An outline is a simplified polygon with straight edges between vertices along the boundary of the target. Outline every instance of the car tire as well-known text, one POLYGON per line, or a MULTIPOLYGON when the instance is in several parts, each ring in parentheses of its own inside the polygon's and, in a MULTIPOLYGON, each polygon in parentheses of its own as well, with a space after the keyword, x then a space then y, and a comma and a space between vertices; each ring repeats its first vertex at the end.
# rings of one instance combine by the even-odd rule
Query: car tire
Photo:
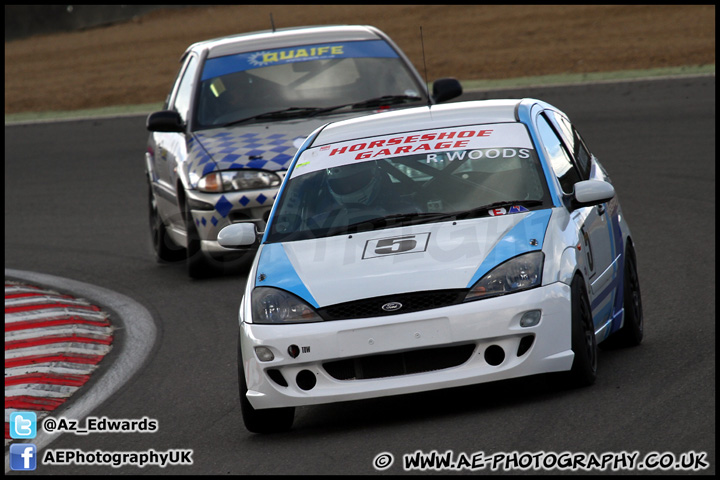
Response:
POLYGON ((591 308, 586 289, 582 277, 576 274, 571 286, 572 297, 571 316, 571 341, 574 357, 571 369, 568 376, 573 387, 580 387, 592 385, 595 381, 597 376, 597 369, 598 349, 595 334, 591 308))
POLYGON ((152 246, 156 256, 157 261, 162 263, 165 262, 171 263, 180 261, 184 259, 186 255, 186 250, 182 247, 177 245, 169 236, 157 208, 157 201, 153 192, 151 183, 148 180, 148 200, 149 222, 152 246))
POLYGON ((193 220, 191 212, 186 201, 183 207, 187 238, 186 259, 187 271, 189 276, 196 279, 200 279, 207 278, 212 275, 210 267, 201 248, 201 243, 199 234, 193 220))
POLYGON ((637 272, 637 266, 635 253, 632 245, 627 244, 624 265, 623 290, 623 301, 624 317, 623 326, 603 343, 607 343, 610 347, 620 347, 618 348, 637 346, 642 342, 644 333, 644 323, 642 303, 639 280, 637 272))
POLYGON ((239 391, 242 417, 247 430, 253 433, 262 433, 262 434, 283 432, 291 429, 294 419, 295 407, 290 407, 276 408, 257 410, 252 406, 247 398, 247 386, 244 373, 242 357, 239 351, 238 360, 238 369, 239 391))

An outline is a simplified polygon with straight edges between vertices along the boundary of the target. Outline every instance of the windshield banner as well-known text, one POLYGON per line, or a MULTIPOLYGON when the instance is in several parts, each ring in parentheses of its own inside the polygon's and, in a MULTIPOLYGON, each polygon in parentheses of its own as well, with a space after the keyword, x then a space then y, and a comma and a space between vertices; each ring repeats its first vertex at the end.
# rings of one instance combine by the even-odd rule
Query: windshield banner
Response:
MULTIPOLYGON (((500 158, 517 155, 526 156, 533 147, 524 124, 489 124, 488 125, 466 126, 385 136, 345 142, 309 149, 301 155, 290 177, 295 177, 323 169, 336 167, 358 162, 426 153, 429 161, 436 159, 438 153, 461 150, 468 151, 467 158, 500 158)), ((448 160, 465 158, 465 155, 456 154, 448 160)))
POLYGON ((202 80, 216 77, 236 72, 284 64, 314 60, 322 60, 342 58, 397 58, 397 54, 388 43, 382 40, 345 42, 309 45, 251 52, 208 59, 203 70, 202 80))

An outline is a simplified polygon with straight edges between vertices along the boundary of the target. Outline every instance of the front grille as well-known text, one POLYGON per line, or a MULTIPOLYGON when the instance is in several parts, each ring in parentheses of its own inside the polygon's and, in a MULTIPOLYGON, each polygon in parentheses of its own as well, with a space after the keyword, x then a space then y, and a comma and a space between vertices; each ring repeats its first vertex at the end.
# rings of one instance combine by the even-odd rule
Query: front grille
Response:
POLYGON ((338 380, 349 380, 370 379, 403 375, 439 370, 457 366, 466 362, 471 356, 475 349, 475 343, 462 345, 421 349, 389 354, 380 354, 328 362, 324 363, 323 366, 329 375, 338 380))
POLYGON ((318 314, 325 320, 337 320, 374 317, 413 312, 438 308, 461 303, 467 291, 463 289, 417 292, 370 298, 328 306, 318 310, 318 314), (402 306, 394 310, 387 311, 382 309, 389 304, 401 304, 402 306))

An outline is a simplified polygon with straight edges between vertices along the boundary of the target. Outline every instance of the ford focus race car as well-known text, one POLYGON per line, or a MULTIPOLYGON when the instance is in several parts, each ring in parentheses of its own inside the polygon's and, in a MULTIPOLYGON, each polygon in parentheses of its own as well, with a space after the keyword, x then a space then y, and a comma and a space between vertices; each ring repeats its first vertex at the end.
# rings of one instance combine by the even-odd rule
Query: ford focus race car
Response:
POLYGON ((294 154, 309 133, 332 118, 344 118, 372 113, 376 111, 444 101, 462 94, 461 85, 454 79, 441 79, 434 82, 432 98, 428 99, 425 84, 405 55, 384 33, 370 26, 324 26, 249 33, 191 44, 182 57, 180 70, 162 111, 152 113, 147 120, 147 127, 151 132, 146 153, 151 237, 157 259, 162 262, 186 260, 191 277, 204 277, 224 262, 248 252, 229 251, 217 244, 217 234, 223 226, 236 222, 253 222, 262 230, 282 179, 294 154))
MULTIPOLYGON (((290 167, 260 243, 239 309, 239 386, 244 423, 251 432, 269 432, 292 427, 294 407, 438 389, 551 372, 563 372, 574 385, 591 385, 596 378, 598 342, 638 345, 643 338, 643 314, 633 239, 608 175, 563 112, 542 101, 527 99, 466 102, 388 112, 329 124, 316 130, 304 143, 290 167)), ((249 246, 259 239, 254 223, 237 223, 221 230, 218 242, 228 248, 249 246)))

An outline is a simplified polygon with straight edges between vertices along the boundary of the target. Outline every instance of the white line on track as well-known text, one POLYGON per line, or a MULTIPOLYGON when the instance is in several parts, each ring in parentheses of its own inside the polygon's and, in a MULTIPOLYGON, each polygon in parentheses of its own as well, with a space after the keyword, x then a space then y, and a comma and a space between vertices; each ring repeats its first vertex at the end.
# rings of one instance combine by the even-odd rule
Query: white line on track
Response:
POLYGON ((41 332, 42 336, 47 338, 68 336, 69 335, 76 335, 89 338, 95 338, 99 340, 110 338, 113 332, 113 328, 100 326, 77 324, 66 324, 68 325, 46 326, 42 326, 34 328, 28 328, 12 331, 5 331, 5 342, 33 339, 38 338, 38 332, 41 332))
POLYGON ((54 318, 58 318, 75 315, 90 320, 105 320, 105 314, 101 312, 95 312, 87 310, 67 308, 51 308, 49 309, 35 310, 6 314, 5 319, 5 323, 9 324, 18 322, 35 320, 39 319, 46 320, 50 320, 54 318))

